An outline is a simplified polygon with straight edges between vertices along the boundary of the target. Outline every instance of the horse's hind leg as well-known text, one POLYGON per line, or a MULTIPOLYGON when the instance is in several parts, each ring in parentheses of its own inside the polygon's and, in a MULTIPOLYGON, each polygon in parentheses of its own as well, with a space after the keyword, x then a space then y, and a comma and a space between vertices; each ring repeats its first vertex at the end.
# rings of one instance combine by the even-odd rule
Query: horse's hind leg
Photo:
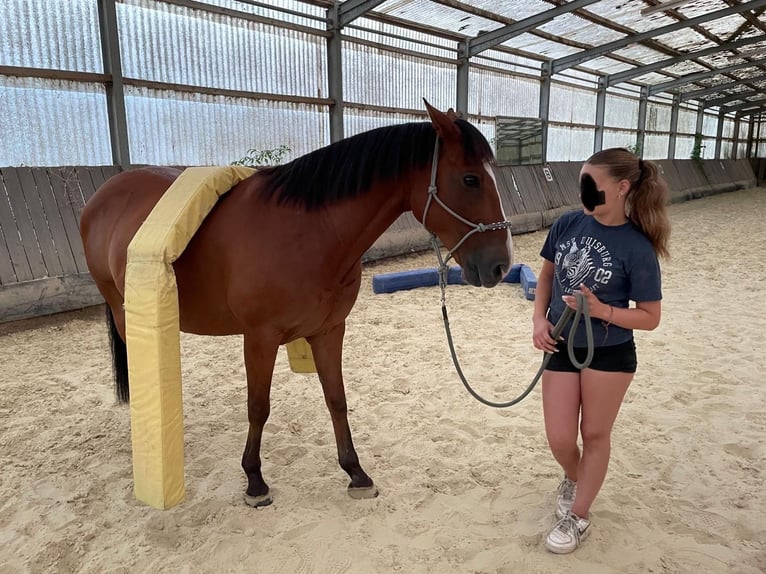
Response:
POLYGON ((277 343, 268 343, 257 334, 246 334, 244 338, 244 353, 247 376, 249 432, 242 460, 242 466, 247 476, 248 486, 244 497, 247 504, 254 507, 270 505, 273 500, 261 473, 260 449, 263 429, 270 413, 270 391, 272 375, 278 347, 277 343))
POLYGON ((328 409, 330 413, 337 445, 340 466, 347 472, 351 479, 348 489, 349 495, 353 498, 371 498, 377 496, 378 491, 373 482, 360 466, 358 456, 354 447, 347 417, 347 406, 341 368, 342 346, 345 329, 345 324, 341 324, 326 334, 310 338, 309 340, 328 409))

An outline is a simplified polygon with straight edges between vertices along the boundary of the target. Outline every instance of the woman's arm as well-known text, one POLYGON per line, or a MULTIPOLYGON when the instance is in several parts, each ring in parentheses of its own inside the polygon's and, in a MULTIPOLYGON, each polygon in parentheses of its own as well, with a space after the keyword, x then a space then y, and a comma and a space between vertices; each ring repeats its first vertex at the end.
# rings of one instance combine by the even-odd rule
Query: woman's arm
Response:
MULTIPOLYGON (((651 331, 659 325, 661 315, 661 301, 636 302, 636 307, 627 309, 611 306, 600 301, 585 285, 581 285, 579 290, 584 294, 588 301, 590 316, 626 329, 651 331)), ((566 296, 562 299, 571 308, 576 309, 576 300, 574 296, 566 296)))
POLYGON ((540 318, 546 319, 547 311, 549 306, 551 295, 554 270, 554 266, 551 261, 544 259, 541 271, 538 277, 537 284, 535 291, 533 320, 540 318))
POLYGON ((556 352, 556 343, 550 335, 552 329, 552 325, 546 316, 551 297, 553 281, 554 266, 551 261, 544 259, 542 268, 538 278, 537 285, 535 292, 533 318, 533 344, 536 348, 545 352, 556 352))

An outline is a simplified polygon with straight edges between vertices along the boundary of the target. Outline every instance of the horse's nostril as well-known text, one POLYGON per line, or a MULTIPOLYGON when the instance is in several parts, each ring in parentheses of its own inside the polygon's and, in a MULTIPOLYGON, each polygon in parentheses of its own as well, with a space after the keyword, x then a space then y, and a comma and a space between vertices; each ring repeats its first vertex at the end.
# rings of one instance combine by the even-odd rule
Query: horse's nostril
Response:
POLYGON ((500 281, 505 274, 507 270, 506 266, 502 264, 498 264, 495 268, 493 273, 496 280, 500 281))

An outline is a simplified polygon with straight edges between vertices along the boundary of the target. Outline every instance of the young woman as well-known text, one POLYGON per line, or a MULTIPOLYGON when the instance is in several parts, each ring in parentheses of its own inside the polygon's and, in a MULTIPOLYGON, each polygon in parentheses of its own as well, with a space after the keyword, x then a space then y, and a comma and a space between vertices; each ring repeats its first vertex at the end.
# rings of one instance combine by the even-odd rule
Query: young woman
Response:
MULTIPOLYGON (((541 380, 546 435, 553 456, 563 469, 564 477, 558 489, 556 512, 559 521, 545 539, 547 549, 560 555, 574 551, 587 536, 590 529, 589 511, 606 475, 610 455, 612 427, 637 366, 633 330, 652 330, 659 325, 661 313, 661 279, 658 256, 667 257, 670 227, 666 211, 667 188, 654 163, 640 159, 625 149, 616 148, 600 151, 587 160, 580 172, 581 198, 585 209, 565 213, 552 225, 541 253, 544 260, 536 292, 533 322, 533 343, 536 348, 553 354, 541 380), (565 340, 554 341, 550 331, 567 307, 576 308, 575 292, 581 292, 589 305, 595 350, 591 364, 580 371, 570 362, 565 340), (578 426, 582 441, 582 453, 578 446, 578 426)), ((584 320, 578 326, 574 342, 576 359, 579 363, 585 360, 587 343, 584 320)), ((562 333, 569 334, 569 324, 562 333)))

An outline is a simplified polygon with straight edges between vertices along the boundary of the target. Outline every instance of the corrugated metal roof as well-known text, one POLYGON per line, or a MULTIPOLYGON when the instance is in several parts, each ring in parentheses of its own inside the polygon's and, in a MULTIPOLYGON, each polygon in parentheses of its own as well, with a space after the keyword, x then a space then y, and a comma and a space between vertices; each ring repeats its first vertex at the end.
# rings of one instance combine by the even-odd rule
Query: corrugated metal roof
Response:
MULTIPOLYGON (((744 61, 733 56, 737 52, 726 46, 730 41, 762 36, 766 43, 766 18, 762 15, 764 4, 759 0, 735 4, 727 0, 691 0, 679 6, 643 15, 642 11, 662 3, 657 0, 602 0, 557 16, 503 42, 496 48, 511 50, 541 62, 584 53, 593 48, 670 26, 675 28, 642 41, 624 46, 579 62, 578 67, 597 76, 615 74, 701 50, 719 48, 720 53, 691 58, 628 80, 638 84, 657 85, 692 74, 721 68, 721 74, 672 89, 681 93, 763 74, 766 67, 740 69, 723 76, 724 70, 732 63, 744 61), (685 21, 727 9, 731 11, 750 5, 750 9, 686 26, 685 21)), ((374 9, 375 13, 452 34, 457 38, 473 39, 482 34, 557 9, 564 12, 567 3, 533 0, 387 0, 374 9)), ((330 0, 314 0, 315 4, 330 6, 330 0)), ((710 94, 706 99, 714 99, 717 94, 710 94)))

